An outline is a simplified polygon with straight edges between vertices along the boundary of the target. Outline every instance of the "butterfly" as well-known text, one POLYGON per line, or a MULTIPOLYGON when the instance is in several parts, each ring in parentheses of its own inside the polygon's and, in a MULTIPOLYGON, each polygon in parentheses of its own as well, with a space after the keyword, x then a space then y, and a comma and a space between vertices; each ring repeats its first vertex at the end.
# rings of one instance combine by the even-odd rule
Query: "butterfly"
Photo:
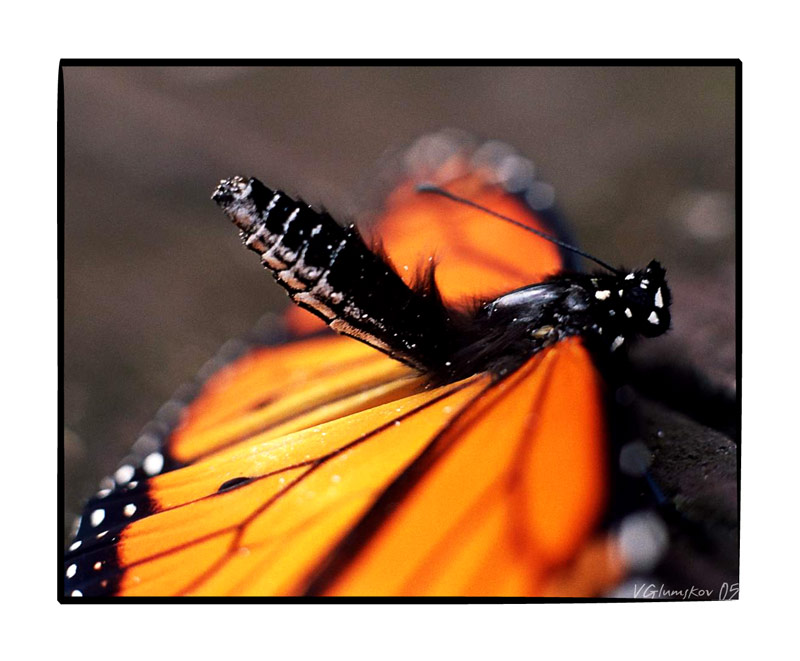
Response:
POLYGON ((437 135, 419 142, 406 157, 413 171, 391 191, 373 230, 378 240, 366 240, 357 229, 253 178, 235 177, 221 181, 212 198, 239 229, 243 240, 297 305, 287 314, 287 336, 237 345, 213 361, 194 388, 173 399, 87 506, 63 561, 65 596, 590 596, 603 594, 619 583, 632 565, 616 533, 602 525, 611 490, 605 384, 595 357, 619 354, 637 337, 655 337, 669 329, 671 296, 663 268, 655 260, 639 271, 611 268, 587 274, 569 269, 573 255, 550 211, 535 211, 548 187, 527 177, 531 165, 502 144, 489 143, 477 149, 448 145, 437 135), (419 189, 422 180, 439 185, 438 197, 419 189))

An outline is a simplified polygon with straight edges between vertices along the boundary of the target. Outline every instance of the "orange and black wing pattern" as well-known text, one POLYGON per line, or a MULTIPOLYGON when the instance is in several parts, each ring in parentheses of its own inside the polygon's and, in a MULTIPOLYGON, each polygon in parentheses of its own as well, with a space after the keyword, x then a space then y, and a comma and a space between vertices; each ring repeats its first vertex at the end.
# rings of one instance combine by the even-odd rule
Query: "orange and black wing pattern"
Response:
MULTIPOLYGON (((211 364, 192 391, 172 401, 86 507, 64 561, 64 594, 68 597, 128 596, 445 597, 591 597, 605 594, 625 577, 628 562, 616 536, 601 526, 609 493, 604 384, 579 336, 552 343, 502 374, 484 370, 454 380, 432 381, 423 369, 366 342, 327 332, 319 320, 298 307, 287 312, 288 337, 278 343, 249 342, 227 351, 211 364)), ((514 180, 527 163, 507 148, 454 146, 439 134, 417 144, 408 157, 408 171, 389 196, 371 231, 398 275, 410 286, 429 257, 436 261, 435 280, 443 300, 451 305, 471 305, 544 279, 564 269, 564 258, 555 245, 526 236, 471 208, 415 192, 419 181, 431 182, 546 232, 557 231, 526 195, 541 184, 514 180)))

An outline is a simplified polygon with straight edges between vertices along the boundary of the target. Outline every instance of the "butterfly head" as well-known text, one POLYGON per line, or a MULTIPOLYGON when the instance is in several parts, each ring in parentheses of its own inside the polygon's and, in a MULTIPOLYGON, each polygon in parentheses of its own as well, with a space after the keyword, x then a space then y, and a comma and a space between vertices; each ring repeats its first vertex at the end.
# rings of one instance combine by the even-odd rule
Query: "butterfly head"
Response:
POLYGON ((666 281, 665 270, 657 261, 651 261, 646 268, 612 276, 592 278, 595 318, 599 320, 600 333, 605 335, 609 340, 611 349, 615 350, 627 339, 634 336, 655 337, 664 333, 669 329, 671 318, 670 312, 671 294, 666 281))

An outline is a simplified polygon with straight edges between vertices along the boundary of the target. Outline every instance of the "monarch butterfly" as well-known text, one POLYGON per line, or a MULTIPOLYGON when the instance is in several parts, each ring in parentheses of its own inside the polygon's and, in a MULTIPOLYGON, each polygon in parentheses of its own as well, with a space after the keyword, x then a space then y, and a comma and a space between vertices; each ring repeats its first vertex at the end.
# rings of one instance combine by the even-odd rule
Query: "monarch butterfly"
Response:
POLYGON ((260 340, 222 354, 206 371, 196 389, 178 396, 136 443, 130 455, 87 504, 64 560, 64 593, 72 597, 114 595, 589 596, 603 594, 621 581, 633 560, 614 531, 601 526, 610 493, 604 384, 593 358, 621 352, 635 336, 658 336, 670 327, 670 295, 663 268, 655 261, 638 271, 572 272, 560 230, 548 213, 535 210, 548 188, 526 179, 530 163, 496 142, 471 151, 434 137, 419 142, 407 157, 412 172, 389 196, 375 230, 381 241, 370 248, 354 225, 341 226, 329 216, 255 180, 236 177, 222 181, 212 196, 295 302, 285 321, 291 341, 260 340), (522 229, 490 218, 480 207, 556 239, 528 241, 522 229), (420 181, 438 184, 444 194, 436 198, 418 191, 420 181), (438 243, 436 256, 426 252, 428 240, 438 243), (474 203, 456 205, 447 195, 474 203))

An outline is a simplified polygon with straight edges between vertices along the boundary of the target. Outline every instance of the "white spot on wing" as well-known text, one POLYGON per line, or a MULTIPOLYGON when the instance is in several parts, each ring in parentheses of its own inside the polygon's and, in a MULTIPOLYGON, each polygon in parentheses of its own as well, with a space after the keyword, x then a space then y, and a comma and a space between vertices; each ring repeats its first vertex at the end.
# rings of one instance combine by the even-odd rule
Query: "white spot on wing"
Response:
POLYGON ((526 202, 536 211, 546 209, 552 206, 555 200, 555 189, 550 185, 544 182, 538 181, 533 181, 525 194, 526 202))
POLYGON ((645 475, 653 460, 653 455, 647 447, 642 441, 633 441, 623 446, 619 455, 619 465, 623 472, 628 475, 638 477, 645 475))
POLYGON ((164 464, 164 456, 159 452, 153 452, 145 457, 142 464, 144 472, 148 475, 151 476, 159 474, 163 468, 164 464))
POLYGON ((631 567, 636 571, 649 571, 663 555, 668 542, 668 532, 665 524, 657 515, 651 512, 638 512, 629 516, 620 524, 619 539, 620 549, 631 567))
POLYGON ((624 312, 627 318, 632 318, 632 311, 629 309, 631 308, 626 308, 624 312))
POLYGON ((90 522, 92 527, 96 527, 102 523, 105 518, 105 509, 96 509, 91 513, 90 518, 90 522))
POLYGON ((620 335, 615 338, 611 345, 611 350, 612 352, 619 348, 623 343, 624 341, 624 337, 620 335))
POLYGON ((66 578, 70 578, 74 577, 77 571, 77 566, 76 564, 72 564, 67 568, 66 573, 66 578))
POLYGON ((122 466, 114 473, 114 478, 117 484, 122 485, 126 484, 131 480, 134 475, 135 471, 134 466, 127 464, 122 466))
POLYGON ((595 294, 595 298, 599 300, 604 300, 608 299, 611 294, 610 290, 603 290, 601 291, 596 291, 595 294))
POLYGON ((137 510, 136 506, 132 503, 130 503, 125 506, 123 510, 123 514, 127 517, 131 517, 136 511, 137 510))
POLYGON ((625 280, 631 280, 635 278, 635 274, 632 272, 627 275, 626 274, 625 280))
POLYGON ((71 544, 68 550, 73 551, 77 549, 81 546, 82 542, 81 540, 77 540, 71 544))
POLYGON ((664 307, 663 306, 663 299, 661 289, 660 287, 655 294, 654 303, 655 307, 660 308, 664 307))
POLYGON ((652 311, 649 316, 648 320, 651 324, 658 325, 660 320, 658 316, 655 311, 652 311))

